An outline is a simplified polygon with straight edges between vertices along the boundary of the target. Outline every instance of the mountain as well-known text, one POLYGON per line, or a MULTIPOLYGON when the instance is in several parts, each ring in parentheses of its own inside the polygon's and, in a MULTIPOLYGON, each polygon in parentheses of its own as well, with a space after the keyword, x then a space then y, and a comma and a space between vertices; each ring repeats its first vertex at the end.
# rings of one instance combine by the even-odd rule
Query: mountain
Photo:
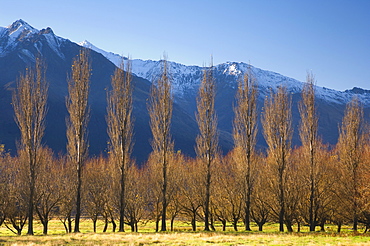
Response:
MULTIPOLYGON (((73 60, 79 53, 81 46, 68 40, 59 37, 49 28, 37 30, 22 20, 18 20, 8 27, 0 29, 0 102, 2 106, 0 112, 2 116, 0 120, 0 142, 5 144, 5 148, 15 154, 16 149, 16 142, 20 137, 18 128, 14 121, 14 115, 11 103, 12 91, 19 73, 25 71, 25 68, 34 64, 36 56, 41 55, 47 65, 46 75, 49 83, 48 112, 46 120, 44 143, 58 153, 65 153, 66 146, 65 121, 67 114, 65 103, 65 99, 68 93, 67 84, 68 78, 71 73, 71 65, 73 60)), ((110 80, 116 66, 99 53, 91 50, 90 55, 92 70, 89 103, 91 110, 88 128, 89 134, 89 155, 99 155, 106 152, 108 138, 105 118, 106 112, 106 89, 110 87, 110 80)), ((149 125, 149 118, 147 110, 147 104, 151 83, 147 80, 133 75, 134 93, 134 102, 133 115, 135 119, 135 142, 133 154, 138 163, 142 163, 147 157, 151 150, 150 142, 151 136, 149 125)), ((194 148, 197 126, 193 116, 189 115, 176 103, 173 109, 174 118, 172 128, 177 129, 182 129, 182 131, 174 131, 173 135, 176 141, 176 149, 181 149, 194 156, 194 148)))
MULTIPOLYGON (((293 93, 300 93, 303 85, 301 81, 296 80, 271 71, 263 70, 246 63, 240 62, 227 62, 215 66, 215 77, 230 76, 231 78, 225 83, 234 88, 237 84, 237 79, 242 75, 250 68, 258 83, 260 93, 264 96, 269 93, 269 88, 274 89, 282 85, 287 86, 288 90, 293 93)), ((202 77, 202 72, 205 67, 193 66, 188 66, 174 62, 169 62, 171 73, 173 80, 174 93, 176 97, 180 97, 192 90, 197 90, 199 84, 202 77)), ((369 95, 370 91, 355 87, 351 90, 347 90, 343 92, 323 87, 315 86, 317 98, 337 104, 344 104, 348 102, 352 99, 353 95, 357 95, 364 104, 370 105, 370 99, 369 95)), ((150 81, 157 76, 160 71, 160 61, 132 59, 132 70, 134 74, 150 81)), ((100 53, 117 66, 119 66, 122 60, 127 58, 114 53, 105 51, 95 46, 86 40, 77 44, 100 53)))
MULTIPOLYGON (((8 27, 0 27, 0 102, 2 106, 0 110, 0 142, 14 154, 16 150, 16 143, 19 139, 19 130, 14 121, 14 115, 11 103, 11 96, 17 77, 29 66, 33 65, 37 56, 41 55, 47 64, 46 76, 49 83, 48 112, 44 143, 58 153, 65 153, 66 139, 65 132, 66 128, 65 121, 67 114, 65 103, 65 98, 67 94, 67 83, 73 59, 78 55, 82 46, 91 50, 90 55, 92 67, 91 88, 89 103, 91 110, 89 126, 89 155, 97 155, 106 153, 108 137, 106 131, 106 89, 110 88, 110 79, 116 67, 122 60, 121 56, 99 49, 87 41, 77 44, 55 35, 51 28, 37 30, 23 20, 18 20, 8 27)), ((260 69, 244 63, 228 62, 214 66, 214 73, 217 89, 215 108, 218 115, 220 136, 220 145, 224 154, 233 147, 232 134, 233 107, 238 78, 250 67, 257 81, 259 89, 258 108, 262 111, 264 98, 279 85, 286 85, 292 96, 294 133, 293 144, 298 145, 299 141, 297 128, 299 123, 299 116, 297 107, 303 83, 276 73, 260 69)), ((180 150, 187 155, 194 156, 195 138, 198 132, 195 116, 197 91, 204 67, 194 66, 187 66, 174 62, 169 62, 173 83, 174 102, 172 126, 172 133, 175 143, 175 150, 180 150)), ((160 61, 133 59, 134 106, 133 113, 135 120, 134 134, 135 143, 133 153, 133 157, 140 163, 144 162, 151 150, 150 142, 151 136, 147 106, 151 82, 160 73, 160 61)), ((325 143, 335 144, 338 137, 338 126, 341 121, 346 103, 355 95, 362 101, 366 111, 365 116, 369 117, 370 95, 369 91, 358 88, 341 92, 316 86, 318 114, 319 112, 319 132, 325 143)), ((266 146, 262 134, 262 127, 259 125, 258 146, 262 149, 266 146)))
MULTIPOLYGON (((232 145, 231 138, 233 113, 232 108, 234 104, 234 100, 237 86, 237 82, 246 71, 250 69, 255 78, 258 85, 259 96, 258 99, 258 107, 261 113, 265 97, 269 95, 271 90, 276 90, 278 86, 286 86, 292 97, 293 127, 294 125, 293 145, 299 145, 300 143, 298 132, 299 120, 298 102, 302 99, 300 94, 304 83, 277 73, 260 69, 252 66, 246 63, 238 62, 228 62, 219 64, 214 67, 214 76, 217 84, 216 109, 218 113, 220 131, 226 142, 232 145)), ((368 119, 370 114, 370 91, 359 88, 343 91, 338 91, 323 87, 315 86, 316 98, 316 105, 318 110, 319 120, 319 132, 324 142, 332 145, 336 143, 338 136, 338 127, 341 122, 346 104, 355 96, 363 103, 365 112, 365 118, 368 119)), ((194 66, 187 66, 174 62, 169 62, 170 71, 173 79, 173 90, 175 97, 175 101, 181 104, 184 109, 190 114, 194 114, 196 110, 196 106, 195 102, 204 67, 194 66)), ((160 62, 150 60, 132 59, 132 70, 134 74, 149 80, 156 77, 160 71, 160 62)), ((87 41, 84 41, 79 44, 102 54, 117 66, 121 63, 122 59, 120 55, 102 50, 87 41)), ((258 144, 261 148, 266 146, 261 130, 263 126, 259 125, 258 144)))

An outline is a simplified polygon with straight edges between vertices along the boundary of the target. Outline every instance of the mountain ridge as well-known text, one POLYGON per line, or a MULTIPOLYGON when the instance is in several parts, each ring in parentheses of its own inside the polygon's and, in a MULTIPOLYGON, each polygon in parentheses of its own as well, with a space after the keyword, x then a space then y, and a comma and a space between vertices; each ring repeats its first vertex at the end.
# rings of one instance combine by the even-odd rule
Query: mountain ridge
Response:
MULTIPOLYGON (((79 54, 81 47, 67 39, 56 36, 52 30, 47 28, 24 35, 23 38, 18 38, 14 45, 7 46, 9 38, 8 28, 0 37, 0 47, 7 47, 0 57, 0 101, 1 105, 0 112, 3 116, 0 120, 0 142, 5 145, 5 149, 15 154, 17 149, 16 144, 20 137, 19 130, 14 120, 12 104, 12 95, 19 73, 23 73, 27 67, 34 66, 35 56, 40 56, 45 60, 47 80, 49 84, 48 103, 48 113, 46 117, 46 126, 43 144, 49 147, 57 154, 66 152, 66 123, 67 112, 65 104, 65 99, 68 93, 67 82, 71 73, 72 62, 79 54)), ((105 120, 107 103, 106 98, 106 92, 110 87, 110 81, 116 67, 101 54, 91 50, 89 57, 92 68, 89 99, 90 112, 90 118, 88 126, 89 138, 89 156, 106 155, 108 150, 108 144, 107 125, 105 120)), ((133 95, 134 104, 133 115, 135 119, 134 129, 135 133, 135 143, 133 151, 133 157, 140 165, 146 160, 151 150, 150 142, 151 136, 149 124, 149 116, 147 110, 147 102, 149 97, 151 82, 133 75, 134 90, 133 95)), ((194 155, 194 142, 196 131, 196 124, 193 118, 178 105, 174 103, 173 112, 174 117, 173 128, 183 128, 183 132, 173 132, 174 139, 178 139, 175 144, 176 150, 180 149, 190 155, 194 155)))
MULTIPOLYGON (((50 85, 49 91, 47 123, 45 134, 44 143, 58 153, 65 153, 66 140, 65 131, 65 119, 67 115, 65 104, 65 97, 68 93, 67 83, 72 61, 79 53, 81 46, 67 39, 56 36, 51 28, 30 31, 27 23, 19 20, 13 25, 14 32, 9 32, 9 28, 0 28, 0 101, 2 105, 0 112, 3 116, 0 120, 0 140, 8 148, 16 150, 16 143, 19 139, 19 131, 13 119, 13 110, 11 106, 11 92, 19 73, 34 63, 35 57, 39 55, 46 59, 47 65, 46 75, 50 85), (9 46, 9 33, 15 37, 9 46), (22 29, 22 24, 27 26, 22 29)), ((260 118, 265 97, 279 85, 287 85, 292 97, 293 126, 295 130, 293 137, 293 145, 300 145, 298 130, 299 120, 298 104, 303 83, 274 72, 263 70, 241 62, 227 62, 214 66, 214 76, 217 88, 215 105, 218 118, 219 142, 224 155, 233 148, 232 134, 233 110, 238 78, 250 67, 256 78, 259 86, 258 113, 260 118)), ((171 131, 175 142, 175 151, 180 150, 186 155, 194 157, 195 140, 198 130, 195 117, 198 88, 204 67, 194 66, 188 66, 174 62, 169 62, 170 68, 174 82, 173 89, 175 99, 171 131)), ((105 120, 106 110, 106 90, 110 88, 110 80, 116 67, 122 60, 121 56, 92 47, 91 43, 86 42, 81 45, 89 45, 92 67, 91 87, 89 103, 91 108, 91 116, 89 126, 90 155, 106 154, 108 138, 106 131, 107 127, 105 120), (109 53, 112 58, 107 57, 109 53)), ((152 138, 149 125, 149 118, 147 107, 151 83, 158 75, 160 71, 160 61, 133 59, 133 75, 134 93, 135 141, 133 156, 139 163, 144 163, 151 150, 150 142, 152 138)), ((316 101, 319 117, 319 135, 323 137, 324 143, 335 144, 338 137, 338 126, 341 122, 346 104, 356 94, 363 102, 367 119, 370 114, 370 93, 360 88, 340 92, 322 87, 316 87, 317 97, 316 101)), ((262 128, 260 120, 257 145, 262 150, 267 147, 262 134, 262 128)))
MULTIPOLYGON (((298 92, 302 89, 304 82, 288 77, 278 73, 258 68, 243 62, 232 62, 228 61, 214 66, 215 69, 223 69, 225 74, 236 77, 237 79, 246 72, 250 68, 256 78, 261 91, 268 89, 276 90, 277 86, 285 85, 288 88, 289 92, 298 92)), ((202 74, 201 72, 205 68, 194 65, 188 66, 176 62, 170 61, 168 62, 170 71, 173 77, 174 94, 180 97, 183 95, 186 90, 193 89, 199 85, 202 74), (192 80, 194 83, 186 83, 187 80, 192 80), (189 79, 188 77, 194 77, 189 79)), ((319 86, 315 85, 316 95, 320 99, 330 100, 335 103, 348 103, 352 98, 354 94, 358 95, 359 99, 366 105, 370 105, 370 96, 365 93, 355 93, 359 89, 367 91, 361 88, 356 89, 356 87, 342 91, 319 86)), ((160 62, 153 60, 132 59, 132 72, 137 75, 151 81, 157 76, 160 69, 160 62)), ((105 51, 97 47, 90 42, 86 40, 77 44, 83 47, 88 48, 100 53, 118 67, 119 67, 122 60, 128 58, 111 52, 105 51)), ((238 80, 234 80, 232 86, 237 86, 236 81, 238 80)))

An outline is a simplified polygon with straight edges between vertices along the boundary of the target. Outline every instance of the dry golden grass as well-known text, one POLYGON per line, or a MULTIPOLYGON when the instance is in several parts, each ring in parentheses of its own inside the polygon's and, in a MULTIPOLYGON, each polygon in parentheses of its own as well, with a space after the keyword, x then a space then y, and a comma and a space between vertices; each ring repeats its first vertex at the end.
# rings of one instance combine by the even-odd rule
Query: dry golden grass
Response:
POLYGON ((370 245, 369 237, 349 235, 340 236, 336 235, 314 234, 288 234, 270 233, 266 234, 262 233, 223 233, 219 232, 203 233, 197 233, 103 233, 84 233, 64 235, 36 236, 28 236, 10 237, 0 236, 0 244, 13 245, 34 245, 38 244, 45 245, 211 245, 301 245, 370 245))
MULTIPOLYGON (((338 234, 333 232, 335 228, 327 227, 328 232, 322 233, 311 233, 307 232, 297 233, 277 233, 277 224, 271 224, 266 226, 266 232, 233 232, 229 226, 227 233, 219 231, 215 232, 183 232, 188 229, 188 224, 180 223, 175 224, 177 229, 182 231, 175 232, 157 233, 153 232, 154 224, 141 225, 141 232, 137 233, 123 232, 125 233, 102 233, 102 224, 98 223, 98 233, 91 232, 91 222, 87 220, 81 224, 81 229, 82 233, 77 233, 65 234, 61 223, 57 221, 51 221, 49 235, 45 236, 41 235, 41 224, 35 224, 36 236, 17 236, 13 234, 3 226, 0 229, 0 245, 138 245, 239 245, 370 245, 370 234, 351 233, 346 227, 343 233, 338 234)), ((27 231, 25 227, 24 233, 27 231)))

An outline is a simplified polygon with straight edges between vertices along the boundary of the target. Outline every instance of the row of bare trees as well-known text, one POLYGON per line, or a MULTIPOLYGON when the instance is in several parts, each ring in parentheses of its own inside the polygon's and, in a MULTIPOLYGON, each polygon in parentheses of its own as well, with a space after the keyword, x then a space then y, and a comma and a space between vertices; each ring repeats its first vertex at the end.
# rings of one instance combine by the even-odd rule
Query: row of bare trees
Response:
POLYGON ((1 158, 1 180, 0 223, 19 235, 28 219, 28 234, 33 234, 33 216, 37 214, 47 234, 49 220, 56 217, 62 222, 67 232, 72 232, 72 225, 74 221, 74 232, 80 232, 80 219, 82 215, 91 218, 95 232, 97 219, 105 220, 104 232, 111 223, 115 232, 117 218, 119 222, 118 231, 124 231, 124 224, 129 225, 132 231, 137 231, 139 222, 155 221, 157 231, 167 231, 166 222, 170 221, 172 231, 175 219, 190 221, 192 229, 196 230, 198 220, 204 222, 204 231, 215 230, 215 221, 220 221, 224 230, 229 221, 237 231, 239 222, 243 222, 246 230, 251 230, 251 222, 255 221, 261 230, 267 221, 279 222, 279 231, 293 230, 292 225, 297 223, 299 230, 302 223, 309 225, 310 231, 329 222, 337 224, 339 231, 342 224, 352 222, 354 231, 358 229, 358 223, 370 225, 370 212, 367 197, 367 171, 368 139, 363 120, 363 109, 358 99, 354 98, 347 106, 337 146, 331 149, 321 143, 318 133, 318 118, 315 105, 314 76, 309 73, 302 91, 302 99, 299 105, 301 120, 299 132, 303 146, 293 149, 291 145, 292 133, 291 98, 285 87, 279 87, 266 98, 261 118, 264 136, 268 146, 266 154, 258 153, 256 149, 257 122, 257 84, 250 69, 240 80, 236 97, 234 127, 233 133, 235 148, 225 157, 221 157, 218 145, 217 118, 214 106, 215 100, 215 84, 212 65, 204 70, 197 100, 196 118, 199 128, 195 149, 198 156, 194 159, 186 158, 180 153, 174 153, 174 143, 170 132, 173 99, 170 73, 166 58, 162 62, 161 74, 153 82, 148 108, 152 133, 152 152, 146 165, 139 169, 130 158, 133 145, 133 110, 131 63, 127 61, 117 68, 111 80, 111 89, 107 94, 107 120, 109 140, 109 156, 88 159, 88 145, 87 126, 89 118, 88 98, 89 94, 91 67, 87 51, 83 49, 73 62, 66 101, 67 113, 67 156, 55 158, 52 152, 41 144, 44 128, 48 85, 45 78, 45 65, 37 58, 35 69, 28 68, 18 81, 13 100, 15 115, 21 134, 18 156, 13 158, 4 152, 1 158))
MULTIPOLYGON (((250 230, 255 223, 261 231, 265 223, 278 223, 281 215, 280 181, 276 177, 276 163, 267 156, 254 155, 251 165, 253 180, 253 188, 250 196, 249 213, 250 222, 246 222, 245 166, 241 159, 241 149, 236 148, 224 157, 218 157, 213 164, 209 198, 204 187, 206 171, 202 159, 185 158, 181 153, 172 154, 168 163, 166 210, 166 222, 170 224, 168 229, 175 230, 175 221, 187 222, 193 231, 197 230, 201 223, 205 224, 205 200, 209 199, 209 227, 211 231, 220 225, 224 231, 229 225, 235 230, 241 230, 241 223, 250 224, 250 230)), ((369 173, 365 162, 358 166, 357 194, 353 194, 352 172, 344 161, 340 161, 341 149, 328 150, 324 145, 317 152, 317 164, 316 191, 314 213, 314 229, 325 230, 325 223, 336 224, 340 232, 341 226, 356 223, 368 227, 370 223, 369 178, 369 173)), ((40 169, 45 171, 38 174, 35 184, 34 201, 35 215, 42 225, 44 234, 47 234, 49 220, 58 220, 64 225, 66 233, 73 232, 72 226, 75 222, 77 186, 74 167, 66 157, 53 158, 53 153, 47 149, 42 149, 40 169)), ((117 231, 120 213, 121 176, 115 171, 116 161, 105 157, 87 159, 82 174, 81 199, 81 208, 83 219, 91 221, 91 229, 104 231, 117 231), (103 228, 97 228, 97 220, 104 222, 103 228)), ((145 166, 141 168, 131 164, 126 170, 124 223, 133 231, 138 231, 141 226, 152 220, 156 225, 153 230, 159 231, 163 213, 162 170, 159 166, 158 157, 152 155, 145 166)), ((309 225, 311 211, 310 206, 311 186, 309 169, 304 158, 306 154, 304 147, 291 150, 283 178, 284 208, 283 226, 289 231, 300 230, 303 225, 309 225)), ((21 164, 27 156, 12 157, 4 153, 1 159, 1 201, 0 206, 1 224, 19 235, 27 224, 29 191, 27 187, 27 169, 21 164)), ((362 159, 370 155, 369 149, 366 145, 362 159)))

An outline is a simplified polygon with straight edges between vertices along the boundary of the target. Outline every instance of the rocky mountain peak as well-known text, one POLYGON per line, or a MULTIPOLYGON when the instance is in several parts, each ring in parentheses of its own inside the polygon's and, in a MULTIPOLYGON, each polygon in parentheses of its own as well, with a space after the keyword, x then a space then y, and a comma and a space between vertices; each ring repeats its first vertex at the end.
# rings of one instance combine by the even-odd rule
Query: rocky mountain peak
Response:
POLYGON ((39 32, 38 31, 38 30, 34 28, 26 22, 21 19, 20 19, 12 23, 8 28, 8 32, 7 34, 11 39, 16 40, 20 40, 28 36, 30 34, 39 32))

